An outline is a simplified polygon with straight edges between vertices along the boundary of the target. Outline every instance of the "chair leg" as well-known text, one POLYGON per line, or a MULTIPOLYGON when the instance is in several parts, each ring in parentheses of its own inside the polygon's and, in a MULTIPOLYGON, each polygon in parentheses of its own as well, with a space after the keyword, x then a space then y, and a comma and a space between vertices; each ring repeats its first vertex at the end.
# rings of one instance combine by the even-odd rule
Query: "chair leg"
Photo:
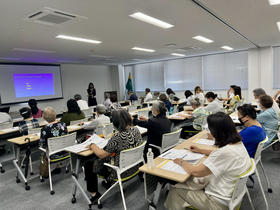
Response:
POLYGON ((246 188, 246 193, 248 197, 248 199, 250 203, 252 210, 255 210, 254 205, 253 205, 251 197, 247 187, 246 188))
POLYGON ((35 174, 33 172, 33 168, 31 154, 29 158, 30 171, 30 175, 31 175, 35 174))
POLYGON ((119 183, 117 182, 115 182, 107 191, 106 189, 106 193, 105 191, 100 198, 98 200, 98 204, 101 204, 102 197, 103 199, 105 196, 106 195, 119 183))
POLYGON ((260 187, 265 203, 266 207, 267 210, 270 209, 268 207, 268 203, 264 192, 260 178, 257 167, 256 169, 256 173, 257 177, 260 187))
POLYGON ((270 181, 267 176, 265 172, 264 167, 261 160, 259 162, 261 167, 266 180, 267 186, 268 188, 268 192, 271 193, 272 193, 272 190, 270 181))
POLYGON ((50 159, 48 159, 48 164, 49 174, 49 178, 50 190, 50 194, 52 195, 56 192, 53 191, 52 180, 51 170, 50 163, 50 159))
POLYGON ((147 195, 147 184, 146 179, 146 175, 145 171, 143 175, 144 179, 144 194, 146 201, 147 199, 148 196, 147 195))
POLYGON ((159 181, 157 184, 157 187, 154 193, 153 202, 154 205, 157 205, 160 195, 160 193, 163 187, 163 183, 162 185, 159 181))
POLYGON ((120 188, 122 198, 124 209, 125 210, 127 210, 126 203, 125 204, 125 199, 123 190, 121 178, 120 174, 116 174, 118 175, 118 180, 120 188))

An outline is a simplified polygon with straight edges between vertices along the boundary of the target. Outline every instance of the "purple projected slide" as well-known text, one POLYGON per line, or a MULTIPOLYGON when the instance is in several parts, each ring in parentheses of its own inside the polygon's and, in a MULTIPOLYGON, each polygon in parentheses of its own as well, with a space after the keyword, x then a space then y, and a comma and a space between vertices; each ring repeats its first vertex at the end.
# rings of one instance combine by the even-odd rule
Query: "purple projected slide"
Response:
POLYGON ((55 95, 53 76, 53 74, 52 73, 49 73, 45 74, 13 74, 14 83, 15 93, 16 98, 25 97, 37 96, 50 95, 55 95))

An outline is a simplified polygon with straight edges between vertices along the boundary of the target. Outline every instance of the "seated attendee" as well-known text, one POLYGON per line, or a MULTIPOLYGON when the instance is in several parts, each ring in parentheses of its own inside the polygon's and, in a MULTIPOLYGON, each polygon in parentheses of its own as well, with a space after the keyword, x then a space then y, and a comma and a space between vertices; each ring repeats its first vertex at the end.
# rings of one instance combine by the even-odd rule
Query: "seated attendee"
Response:
POLYGON ((153 95, 153 100, 159 100, 160 93, 161 92, 155 91, 153 95))
MULTIPOLYGON (((47 142, 49 138, 61 136, 65 135, 68 133, 67 128, 65 123, 61 122, 59 122, 56 118, 56 114, 55 110, 51 107, 46 107, 44 110, 43 115, 44 121, 45 119, 48 124, 44 126, 41 130, 40 141, 40 147, 47 149, 47 142)), ((69 154, 66 152, 60 152, 56 154, 50 156, 50 159, 54 160, 57 159, 64 157, 69 154)), ((52 172, 53 174, 57 174, 61 172, 61 170, 59 167, 59 165, 57 165, 56 170, 55 168, 52 172)))
POLYGON ((240 175, 249 170, 251 163, 250 159, 232 120, 229 116, 224 113, 211 114, 207 119, 208 127, 212 135, 215 139, 215 144, 218 148, 213 151, 199 148, 196 146, 191 146, 192 152, 202 153, 208 156, 206 160, 201 164, 194 165, 182 159, 175 159, 174 162, 182 167, 191 177, 186 182, 177 184, 170 189, 165 205, 168 210, 184 210, 191 206, 195 209, 212 210, 227 210, 229 202, 235 189, 236 183, 240 175))
POLYGON ((206 125, 206 118, 208 114, 208 113, 201 103, 201 100, 198 98, 195 98, 191 99, 190 103, 193 109, 192 113, 191 111, 191 116, 186 117, 189 119, 193 119, 193 128, 196 130, 202 130, 204 125, 206 125))
POLYGON ((63 113, 63 115, 61 119, 61 122, 65 123, 66 125, 70 125, 70 122, 73 121, 84 119, 85 117, 84 113, 80 110, 80 108, 77 103, 76 100, 72 99, 70 99, 67 101, 67 105, 68 111, 63 113))
POLYGON ((271 130, 278 130, 278 117, 276 113, 273 109, 272 107, 273 103, 273 98, 267 95, 264 95, 259 98, 260 106, 260 107, 262 111, 261 113, 257 115, 257 120, 262 126, 265 129, 268 139, 264 146, 266 146, 271 143, 274 138, 276 137, 277 133, 277 132, 271 130))
POLYGON ((5 112, 0 112, 0 124, 5 123, 13 122, 12 121, 12 117, 11 119, 10 115, 5 112))
POLYGON ((233 88, 234 92, 234 96, 230 99, 229 103, 224 103, 224 104, 226 107, 226 112, 229 114, 235 111, 242 98, 241 93, 241 88, 238 86, 234 86, 233 88))
POLYGON ((75 93, 74 98, 77 102, 77 103, 81 110, 89 109, 88 102, 84 100, 82 100, 82 98, 80 94, 76 94, 75 93))
MULTIPOLYGON (((112 116, 113 125, 118 131, 108 142, 104 149, 100 149, 99 147, 92 143, 89 147, 97 157, 93 160, 86 162, 85 167, 85 177, 87 184, 87 189, 91 194, 91 203, 96 204, 99 197, 101 196, 98 190, 98 179, 97 174, 102 175, 106 179, 106 183, 103 183, 107 186, 110 186, 113 180, 117 178, 115 171, 110 168, 103 165, 103 163, 107 162, 112 163, 113 161, 115 166, 119 166, 120 156, 120 152, 127 149, 134 148, 142 144, 143 142, 141 135, 139 131, 136 127, 132 127, 132 119, 128 112, 123 109, 118 109, 120 110, 113 111, 112 116), (100 166, 96 170, 94 166, 94 165, 100 166), (112 157, 112 153, 114 156, 112 157)), ((137 165, 126 172, 123 173, 121 177, 123 178, 128 177, 135 173, 138 169, 139 165, 137 165)))
MULTIPOLYGON (((266 95, 266 94, 265 90, 261 88, 258 88, 253 90, 254 97, 256 101, 258 104, 258 109, 260 109, 260 108, 259 105, 260 107, 259 102, 260 96, 265 95, 266 95)), ((279 119, 280 110, 278 105, 276 101, 275 102, 275 98, 273 101, 272 110, 273 108, 276 113, 279 119)))
POLYGON ((217 99, 217 94, 215 94, 212 92, 207 92, 205 96, 205 97, 209 104, 205 107, 205 110, 212 114, 214 114, 218 112, 224 112, 224 110, 222 102, 217 99))
POLYGON ((165 106, 166 107, 169 112, 170 110, 170 109, 172 106, 171 102, 169 101, 166 95, 167 94, 160 94, 159 99, 160 101, 164 102, 165 106))
POLYGON ((234 87, 235 89, 236 85, 231 85, 227 92, 227 98, 221 99, 225 102, 229 102, 234 96, 234 87))
POLYGON ((104 105, 100 104, 96 106, 96 110, 97 114, 96 119, 95 119, 88 124, 83 125, 83 128, 87 130, 94 130, 97 126, 107 124, 111 123, 110 122, 110 118, 104 115, 106 112, 106 107, 104 105))
POLYGON ((153 100, 153 97, 151 93, 149 88, 147 88, 146 87, 145 92, 144 102, 148 102, 153 100))
MULTIPOLYGON (((145 147, 144 154, 146 154, 148 150, 149 144, 153 144, 159 146, 163 145, 162 144, 162 136, 163 134, 171 132, 171 127, 172 123, 166 116, 166 112, 167 110, 164 103, 160 101, 153 103, 152 108, 152 113, 153 117, 148 119, 144 118, 146 117, 139 116, 139 119, 134 118, 133 123, 135 124, 133 125, 138 125, 141 127, 147 128, 147 143, 145 147)), ((155 149, 153 149, 154 155, 157 156, 159 155, 159 151, 155 149)))
POLYGON ((111 98, 112 104, 108 107, 108 111, 112 113, 114 110, 121 109, 121 105, 118 103, 117 96, 116 95, 112 95, 111 98))
POLYGON ((31 113, 31 109, 27 107, 26 107, 19 109, 20 114, 23 118, 23 121, 20 121, 19 124, 19 131, 24 135, 28 135, 28 129, 33 128, 40 128, 38 120, 33 118, 31 113))
POLYGON ((137 95, 134 93, 132 92, 134 91, 130 91, 128 92, 129 100, 133 103, 135 101, 139 100, 138 99, 137 95))
POLYGON ((261 125, 256 119, 256 112, 253 106, 252 106, 248 104, 243 104, 245 105, 240 106, 237 108, 238 112, 238 117, 241 124, 245 126, 245 128, 240 132, 241 138, 242 136, 242 141, 248 152, 250 157, 254 158, 258 145, 261 141, 265 140, 266 136, 265 130, 263 129, 261 125))
POLYGON ((104 105, 107 107, 105 108, 109 108, 109 107, 112 103, 111 99, 110 98, 110 94, 108 93, 105 94, 105 98, 104 105))
POLYGON ((193 94, 190 90, 186 90, 184 93, 185 96, 187 101, 187 104, 190 104, 190 100, 193 96, 193 94))
POLYGON ((204 96, 203 91, 200 86, 196 86, 194 90, 194 98, 199 98, 201 104, 203 105, 205 103, 205 99, 204 96))
POLYGON ((179 99, 176 95, 174 91, 170 88, 169 87, 166 91, 166 93, 171 101, 179 101, 179 99))
POLYGON ((41 118, 42 116, 42 110, 37 107, 37 101, 35 99, 31 99, 28 101, 28 105, 29 105, 31 109, 33 119, 34 118, 41 118))

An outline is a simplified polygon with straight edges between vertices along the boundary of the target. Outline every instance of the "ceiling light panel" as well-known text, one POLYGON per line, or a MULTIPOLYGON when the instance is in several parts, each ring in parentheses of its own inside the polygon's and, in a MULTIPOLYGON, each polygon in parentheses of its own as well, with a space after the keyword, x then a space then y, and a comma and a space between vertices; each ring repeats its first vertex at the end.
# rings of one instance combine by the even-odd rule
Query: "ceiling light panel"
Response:
POLYGON ((148 52, 155 52, 155 50, 151 49, 144 48, 138 47, 133 47, 132 49, 134 50, 148 52))
POLYGON ((205 37, 198 35, 199 36, 192 37, 192 38, 205 43, 213 43, 214 41, 205 37))
POLYGON ((65 35, 59 35, 57 36, 56 37, 56 38, 68 40, 75 41, 84 42, 94 44, 98 44, 102 43, 101 41, 89 39, 77 37, 65 35))

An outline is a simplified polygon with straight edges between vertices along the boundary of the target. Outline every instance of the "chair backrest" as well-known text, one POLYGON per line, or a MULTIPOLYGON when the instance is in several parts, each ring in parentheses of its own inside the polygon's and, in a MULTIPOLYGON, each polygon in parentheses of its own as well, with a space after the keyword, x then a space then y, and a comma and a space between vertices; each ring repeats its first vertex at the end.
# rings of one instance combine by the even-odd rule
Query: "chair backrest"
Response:
POLYGON ((149 118, 149 110, 141 110, 143 111, 138 111, 138 117, 141 116, 146 117, 144 118, 149 118))
POLYGON ((143 154, 144 149, 146 142, 145 140, 142 144, 134 148, 129 149, 121 151, 120 156, 119 164, 119 168, 122 169, 130 168, 134 166, 143 161, 144 163, 143 154))
POLYGON ((76 137, 76 133, 77 132, 73 133, 57 137, 49 138, 47 142, 48 144, 48 148, 49 156, 51 155, 62 151, 67 147, 71 146, 75 144, 76 137))
POLYGON ((248 177, 254 173, 256 168, 256 164, 254 160, 254 159, 251 158, 251 167, 245 172, 239 176, 236 182, 235 186, 231 199, 229 203, 229 209, 231 210, 236 209, 236 208, 241 202, 245 193, 246 193, 246 185, 248 177))
POLYGON ((162 152, 164 152, 173 147, 177 144, 178 144, 179 140, 180 140, 180 136, 182 129, 181 127, 179 130, 169 133, 164 134, 162 137, 162 152))
POLYGON ((0 130, 6 129, 13 128, 13 122, 7 122, 5 123, 1 123, 0 126, 0 130))
POLYGON ((254 159, 256 164, 258 164, 259 160, 260 162, 261 157, 261 153, 263 150, 265 142, 268 141, 268 137, 265 138, 265 139, 258 144, 257 150, 256 150, 254 159))
POLYGON ((28 129, 28 134, 36 134, 41 133, 41 128, 32 128, 28 129))
POLYGON ((87 120, 85 117, 84 119, 78 120, 70 121, 70 125, 74 125, 87 121, 87 120))
POLYGON ((82 111, 84 114, 86 118, 92 117, 93 115, 93 108, 90 108, 86 109, 82 110, 82 111))

